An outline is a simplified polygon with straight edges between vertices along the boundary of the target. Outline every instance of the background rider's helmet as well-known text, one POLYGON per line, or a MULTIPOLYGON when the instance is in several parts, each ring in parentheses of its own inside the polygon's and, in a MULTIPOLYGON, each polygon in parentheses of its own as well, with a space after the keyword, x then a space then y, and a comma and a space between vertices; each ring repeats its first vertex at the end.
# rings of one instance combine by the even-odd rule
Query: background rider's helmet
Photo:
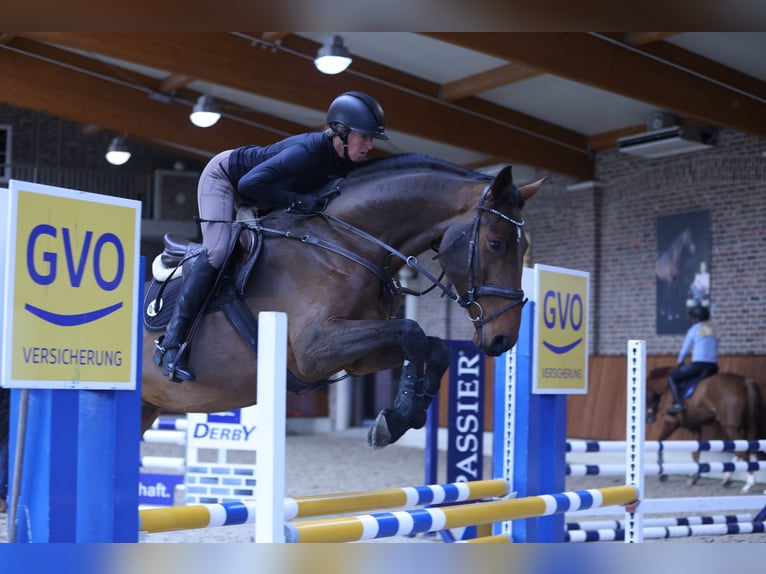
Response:
POLYGON ((330 105, 327 115, 327 124, 331 127, 335 124, 340 124, 353 131, 378 139, 385 140, 389 139, 385 132, 385 117, 381 105, 372 97, 362 92, 350 91, 340 95, 330 105))
POLYGON ((709 320, 710 315, 708 307, 698 305, 691 308, 689 312, 690 317, 694 318, 700 321, 705 321, 709 320))

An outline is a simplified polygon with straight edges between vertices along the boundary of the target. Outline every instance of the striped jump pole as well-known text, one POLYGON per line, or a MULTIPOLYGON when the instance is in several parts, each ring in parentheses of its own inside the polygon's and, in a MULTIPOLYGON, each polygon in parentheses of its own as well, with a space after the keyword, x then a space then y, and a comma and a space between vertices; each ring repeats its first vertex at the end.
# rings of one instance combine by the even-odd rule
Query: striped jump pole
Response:
POLYGON ((453 528, 564 513, 571 510, 628 504, 638 498, 638 490, 633 485, 618 486, 561 493, 437 508, 432 508, 320 520, 306 521, 286 524, 286 542, 353 542, 388 537, 436 531, 453 528))
POLYGON ((148 456, 142 456, 139 460, 139 466, 143 468, 161 469, 179 471, 183 472, 186 468, 186 462, 184 458, 180 457, 148 456))
MULTIPOLYGON (((752 514, 735 514, 731 515, 711 515, 705 516, 644 518, 644 526, 684 526, 710 524, 749 523, 755 521, 752 514)), ((584 530, 625 529, 625 520, 589 520, 580 522, 570 522, 566 524, 567 531, 584 530)))
MULTIPOLYGON (((719 473, 743 471, 753 472, 766 469, 766 462, 759 462, 731 461, 733 462, 679 463, 648 463, 643 466, 643 474, 653 476, 666 474, 709 473, 719 473)), ((610 476, 618 476, 625 473, 625 465, 617 463, 592 465, 586 464, 566 464, 566 475, 571 476, 589 476, 593 475, 610 476)))
MULTIPOLYGON (((766 440, 712 440, 706 441, 684 440, 675 440, 671 441, 645 441, 644 450, 649 453, 658 452, 728 452, 751 451, 766 451, 766 440)), ((566 453, 624 453, 628 445, 627 441, 594 441, 573 439, 566 442, 566 453)))
MULTIPOLYGON (((284 520, 356 512, 363 512, 375 509, 416 507, 427 505, 456 503, 508 495, 508 483, 501 479, 385 489, 334 494, 314 495, 284 499, 284 520)), ((162 532, 242 524, 255 523, 255 502, 225 502, 217 504, 193 505, 182 507, 150 509, 139 510, 141 532, 162 532)))
MULTIPOLYGON (((759 533, 766 532, 766 525, 762 522, 753 522, 749 523, 734 523, 669 526, 665 527, 661 526, 644 527, 642 535, 644 539, 661 539, 697 536, 701 535, 708 536, 759 533)), ((565 537, 565 542, 590 542, 621 541, 625 539, 625 531, 621 529, 606 529, 602 530, 577 530, 566 532, 565 537)))

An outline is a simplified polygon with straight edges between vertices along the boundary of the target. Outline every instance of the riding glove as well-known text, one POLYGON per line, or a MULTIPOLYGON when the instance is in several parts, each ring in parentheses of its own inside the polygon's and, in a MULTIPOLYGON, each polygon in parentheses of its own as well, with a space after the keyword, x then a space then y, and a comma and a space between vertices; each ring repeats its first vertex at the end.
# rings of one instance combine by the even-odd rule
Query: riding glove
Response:
POLYGON ((304 214, 319 213, 325 205, 325 198, 314 195, 296 195, 291 207, 294 210, 304 214))

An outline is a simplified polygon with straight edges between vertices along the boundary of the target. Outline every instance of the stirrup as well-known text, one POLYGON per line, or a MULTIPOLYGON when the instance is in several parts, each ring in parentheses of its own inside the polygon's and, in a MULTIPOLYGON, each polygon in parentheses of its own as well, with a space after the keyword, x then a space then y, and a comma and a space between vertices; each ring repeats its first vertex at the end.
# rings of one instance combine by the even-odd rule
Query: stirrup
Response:
POLYGON ((677 414, 685 410, 685 406, 681 404, 673 404, 673 405, 667 408, 665 412, 668 414, 677 414))

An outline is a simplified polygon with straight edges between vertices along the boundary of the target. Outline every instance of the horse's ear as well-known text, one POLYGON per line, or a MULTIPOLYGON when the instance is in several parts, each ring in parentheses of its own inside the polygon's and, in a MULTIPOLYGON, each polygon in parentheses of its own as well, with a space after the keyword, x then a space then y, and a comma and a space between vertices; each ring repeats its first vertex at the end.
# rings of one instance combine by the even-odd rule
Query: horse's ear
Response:
POLYGON ((508 165, 501 169, 495 177, 491 185, 489 194, 488 194, 487 199, 491 201, 499 201, 511 188, 513 183, 512 174, 512 166, 508 165))
POLYGON ((523 198, 527 200, 536 194, 539 190, 544 181, 547 179, 547 176, 533 182, 520 187, 519 191, 523 198))
MULTIPOLYGON (((511 190, 513 184, 512 171, 512 167, 509 165, 501 169, 496 176, 492 183, 488 199, 494 201, 498 201, 507 193, 511 190)), ((525 201, 535 195, 543 183, 547 178, 547 176, 533 182, 517 188, 525 201)))

